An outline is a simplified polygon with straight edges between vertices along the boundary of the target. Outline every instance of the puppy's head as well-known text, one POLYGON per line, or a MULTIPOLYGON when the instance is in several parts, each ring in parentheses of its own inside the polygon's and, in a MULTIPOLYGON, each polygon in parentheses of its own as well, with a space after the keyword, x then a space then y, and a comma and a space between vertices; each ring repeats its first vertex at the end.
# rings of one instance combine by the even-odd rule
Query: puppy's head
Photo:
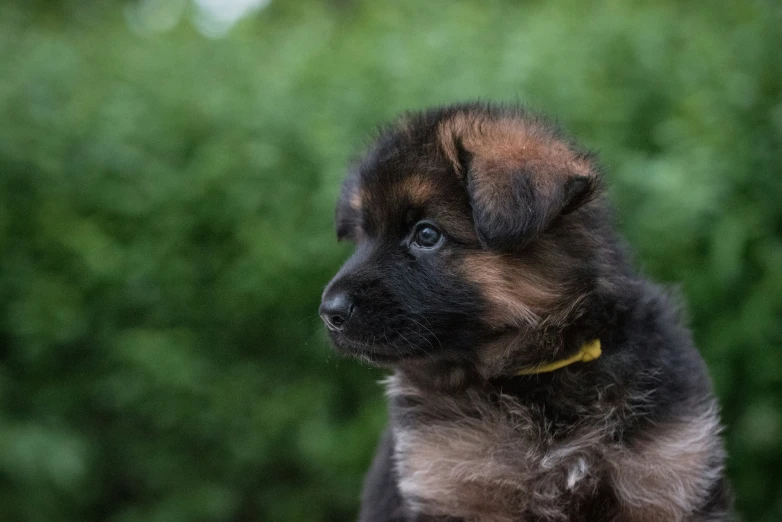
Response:
POLYGON ((338 350, 380 365, 423 365, 444 363, 489 376, 501 373, 510 366, 547 360, 558 347, 537 343, 535 348, 515 348, 529 343, 512 342, 508 339, 540 338, 540 332, 560 330, 579 313, 579 305, 598 283, 600 208, 596 170, 589 156, 577 150, 550 125, 520 109, 490 107, 476 104, 445 108, 407 116, 382 133, 366 155, 352 170, 345 181, 336 214, 338 238, 355 242, 355 252, 324 290, 320 313, 338 350))

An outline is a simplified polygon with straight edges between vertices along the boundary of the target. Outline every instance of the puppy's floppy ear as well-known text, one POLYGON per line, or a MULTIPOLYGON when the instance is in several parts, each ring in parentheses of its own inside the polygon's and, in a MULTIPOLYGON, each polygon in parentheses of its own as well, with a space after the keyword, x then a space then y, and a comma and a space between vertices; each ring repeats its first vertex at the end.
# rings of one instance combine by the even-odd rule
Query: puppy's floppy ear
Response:
POLYGON ((450 130, 453 141, 450 149, 445 149, 457 172, 464 177, 473 212, 473 218, 478 236, 483 245, 493 250, 513 252, 523 248, 549 227, 556 218, 574 211, 588 201, 596 193, 599 179, 590 156, 574 150, 551 129, 538 121, 517 117, 487 120, 452 121, 450 130))

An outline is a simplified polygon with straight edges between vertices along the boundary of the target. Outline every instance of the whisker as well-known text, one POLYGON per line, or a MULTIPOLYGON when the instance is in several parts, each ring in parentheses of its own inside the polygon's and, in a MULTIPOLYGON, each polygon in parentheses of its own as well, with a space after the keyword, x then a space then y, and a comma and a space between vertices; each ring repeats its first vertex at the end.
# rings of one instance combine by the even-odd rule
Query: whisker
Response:
MULTIPOLYGON (((434 332, 428 327, 421 323, 417 321, 411 316, 405 317, 410 320, 431 334, 438 343, 441 350, 443 348, 442 344, 440 340, 434 332)), ((426 337, 421 334, 420 335, 428 341, 433 350, 435 348, 430 341, 426 337)), ((424 320, 428 322, 424 316, 420 314, 416 314, 424 320)), ((411 312, 414 313, 416 312, 411 312)))
POLYGON ((298 326, 305 322, 310 321, 317 318, 317 319, 321 318, 317 312, 316 313, 306 316, 294 324, 298 326))

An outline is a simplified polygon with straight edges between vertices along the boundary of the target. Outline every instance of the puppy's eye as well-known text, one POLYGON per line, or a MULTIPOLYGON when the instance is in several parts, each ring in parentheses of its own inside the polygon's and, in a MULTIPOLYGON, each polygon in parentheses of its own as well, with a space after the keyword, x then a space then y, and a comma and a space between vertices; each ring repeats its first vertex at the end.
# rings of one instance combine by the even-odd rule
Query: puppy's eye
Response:
POLYGON ((431 249, 435 248, 441 244, 443 237, 441 233, 433 224, 424 222, 426 223, 419 223, 416 228, 413 237, 412 246, 424 249, 431 249))

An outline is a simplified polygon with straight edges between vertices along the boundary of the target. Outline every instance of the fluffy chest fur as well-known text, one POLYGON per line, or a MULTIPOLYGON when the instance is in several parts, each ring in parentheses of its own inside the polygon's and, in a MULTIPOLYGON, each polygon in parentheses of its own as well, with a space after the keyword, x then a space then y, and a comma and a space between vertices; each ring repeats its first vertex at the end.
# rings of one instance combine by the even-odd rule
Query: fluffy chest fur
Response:
POLYGON ((635 440, 623 440, 619 435, 625 415, 607 404, 594 407, 602 415, 588 415, 564 432, 556 433, 542 408, 524 405, 512 397, 502 395, 486 396, 477 390, 467 391, 457 396, 429 392, 424 393, 397 374, 386 382, 394 410, 395 461, 400 493, 412 512, 435 516, 448 516, 469 521, 570 520, 675 521, 692 519, 720 475, 722 455, 718 437, 719 425, 714 405, 706 405, 698 415, 664 426, 635 440))

